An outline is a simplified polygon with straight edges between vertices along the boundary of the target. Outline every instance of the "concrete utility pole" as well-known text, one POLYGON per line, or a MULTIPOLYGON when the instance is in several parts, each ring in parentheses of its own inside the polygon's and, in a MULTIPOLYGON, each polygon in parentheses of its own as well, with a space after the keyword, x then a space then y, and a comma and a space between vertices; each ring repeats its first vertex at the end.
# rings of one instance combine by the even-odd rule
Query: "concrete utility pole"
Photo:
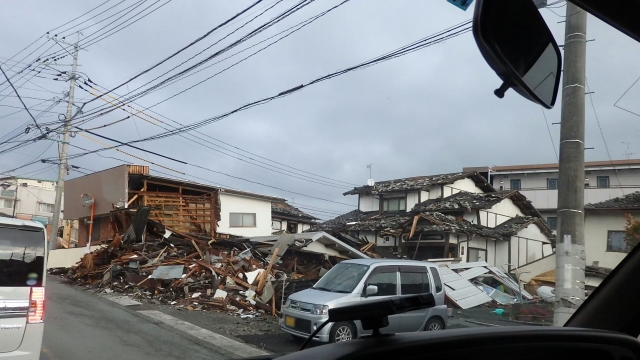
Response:
POLYGON ((67 153, 68 149, 69 138, 70 122, 72 115, 75 88, 76 84, 77 70, 77 64, 79 49, 80 33, 78 33, 76 42, 74 45, 72 69, 69 78, 70 87, 68 97, 68 101, 63 132, 63 140, 60 148, 59 155, 60 162, 59 167, 59 172, 57 181, 55 203, 53 215, 52 227, 49 240, 49 250, 55 250, 57 243, 57 236, 62 205, 62 198, 64 191, 64 182, 65 174, 68 169, 67 153))
POLYGON ((556 277, 554 325, 562 327, 584 300, 585 294, 584 200, 584 181, 585 97, 586 39, 587 13, 567 0, 564 52, 561 117, 560 153, 559 157, 558 230, 556 250, 556 277))

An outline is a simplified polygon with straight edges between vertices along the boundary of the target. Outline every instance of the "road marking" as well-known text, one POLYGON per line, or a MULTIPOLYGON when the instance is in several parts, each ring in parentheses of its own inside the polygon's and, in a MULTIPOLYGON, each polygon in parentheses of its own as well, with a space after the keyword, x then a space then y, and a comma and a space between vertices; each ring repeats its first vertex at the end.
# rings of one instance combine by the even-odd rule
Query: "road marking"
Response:
POLYGON ((204 341, 208 342, 216 346, 220 347, 241 357, 265 355, 268 353, 250 346, 197 326, 182 320, 155 310, 140 310, 139 313, 177 329, 204 341))
POLYGON ((136 301, 126 296, 118 295, 104 294, 100 293, 96 295, 98 295, 104 298, 119 304, 119 305, 126 306, 142 305, 142 303, 136 301))

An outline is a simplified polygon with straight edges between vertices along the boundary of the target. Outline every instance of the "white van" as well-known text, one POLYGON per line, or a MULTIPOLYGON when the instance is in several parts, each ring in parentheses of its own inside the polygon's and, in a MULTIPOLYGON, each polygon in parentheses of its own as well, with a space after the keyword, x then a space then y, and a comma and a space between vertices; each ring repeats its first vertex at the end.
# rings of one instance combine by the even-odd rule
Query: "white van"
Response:
MULTIPOLYGON (((290 295, 283 307, 280 325, 282 330, 296 337, 306 338, 321 324, 328 319, 328 309, 392 297, 398 295, 405 295, 429 293, 434 295, 436 307, 389 316, 389 326, 381 329, 381 333, 396 333, 437 330, 445 329, 448 317, 445 301, 445 291, 437 264, 410 260, 374 259, 358 259, 341 261, 329 271, 311 288, 290 295)), ((314 340, 322 342, 338 342, 350 340, 370 334, 370 330, 364 330, 359 320, 354 322, 330 323, 315 336, 314 340)))
POLYGON ((41 223, 10 218, 0 217, 0 358, 4 359, 37 360, 40 356, 44 326, 43 322, 45 293, 46 261, 47 248, 45 227, 41 223))

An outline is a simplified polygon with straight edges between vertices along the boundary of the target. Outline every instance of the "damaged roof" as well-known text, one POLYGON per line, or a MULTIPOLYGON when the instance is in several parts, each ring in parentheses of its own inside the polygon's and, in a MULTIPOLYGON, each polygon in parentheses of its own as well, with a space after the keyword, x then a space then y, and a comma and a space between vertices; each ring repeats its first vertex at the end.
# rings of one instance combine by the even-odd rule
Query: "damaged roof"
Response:
POLYGON ((313 228, 307 231, 318 231, 335 230, 344 228, 348 222, 349 223, 356 222, 370 215, 370 213, 366 213, 357 209, 339 216, 335 218, 316 225, 312 227, 313 228))
POLYGON ((514 236, 523 229, 527 227, 531 224, 536 224, 543 234, 550 238, 554 237, 552 232, 545 222, 541 218, 533 216, 517 216, 504 222, 493 228, 497 232, 504 236, 514 236))
POLYGON ((486 192, 495 192, 495 189, 488 183, 486 179, 477 172, 466 172, 427 176, 421 176, 409 178, 390 180, 378 182, 372 186, 366 185, 358 187, 344 193, 343 195, 370 194, 375 194, 393 192, 398 192, 418 190, 427 190, 433 186, 450 184, 462 179, 469 178, 475 182, 477 186, 486 192))
POLYGON ((413 218, 410 214, 397 215, 397 214, 392 215, 386 214, 378 214, 376 211, 373 216, 366 217, 352 225, 348 226, 348 230, 374 231, 379 230, 394 231, 400 228, 409 220, 413 218))
MULTIPOLYGON (((472 223, 464 219, 436 212, 432 213, 424 213, 419 215, 420 217, 416 226, 416 233, 435 231, 444 231, 458 233, 462 233, 470 235, 476 235, 489 238, 502 239, 501 234, 493 229, 472 223)), ((409 231, 413 223, 413 219, 405 224, 405 231, 409 231)))
POLYGON ((299 209, 285 202, 272 202, 271 207, 272 217, 275 217, 288 219, 302 221, 313 222, 318 219, 315 217, 302 211, 299 209))
POLYGON ((440 198, 427 200, 415 205, 412 211, 427 212, 445 212, 467 210, 471 210, 488 209, 499 203, 507 198, 511 199, 514 204, 519 207, 523 214, 529 216, 542 217, 528 199, 517 190, 508 190, 486 193, 471 193, 462 191, 444 198, 440 198))
POLYGON ((640 209, 640 192, 635 192, 630 194, 623 196, 610 199, 602 202, 588 204, 584 205, 585 209, 640 209))

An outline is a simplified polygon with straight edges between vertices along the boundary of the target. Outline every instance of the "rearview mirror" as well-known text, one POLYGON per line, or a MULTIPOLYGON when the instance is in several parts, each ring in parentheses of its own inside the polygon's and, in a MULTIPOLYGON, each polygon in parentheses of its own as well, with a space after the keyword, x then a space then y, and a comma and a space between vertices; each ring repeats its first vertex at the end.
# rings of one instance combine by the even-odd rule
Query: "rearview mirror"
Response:
POLYGON ((473 31, 474 37, 481 53, 489 65, 503 81, 502 85, 494 91, 496 96, 503 98, 506 91, 511 88, 524 97, 549 109, 554 106, 558 93, 562 60, 560 50, 557 44, 539 11, 532 0, 477 0, 473 22, 473 31))
POLYGON ((375 295, 378 293, 378 287, 375 285, 369 285, 366 287, 365 294, 366 296, 370 296, 375 295))

